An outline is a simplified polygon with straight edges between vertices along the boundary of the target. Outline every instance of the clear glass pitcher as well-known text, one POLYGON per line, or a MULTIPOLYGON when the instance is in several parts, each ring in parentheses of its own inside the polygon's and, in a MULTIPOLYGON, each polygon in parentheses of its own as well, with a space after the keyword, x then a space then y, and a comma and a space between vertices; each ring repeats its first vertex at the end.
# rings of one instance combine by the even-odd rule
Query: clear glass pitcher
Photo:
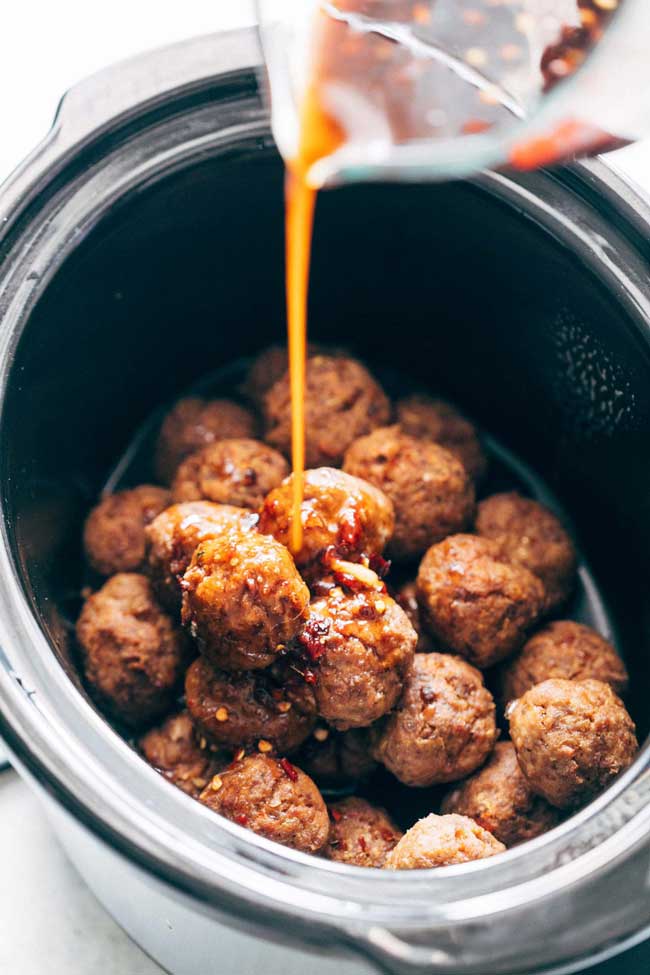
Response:
POLYGON ((289 163, 300 155, 305 105, 317 89, 319 105, 336 137, 312 153, 306 170, 307 180, 313 187, 369 179, 440 179, 464 176, 483 169, 510 166, 525 170, 603 151, 650 134, 650 0, 258 0, 261 33, 270 84, 273 131, 282 155, 289 163))

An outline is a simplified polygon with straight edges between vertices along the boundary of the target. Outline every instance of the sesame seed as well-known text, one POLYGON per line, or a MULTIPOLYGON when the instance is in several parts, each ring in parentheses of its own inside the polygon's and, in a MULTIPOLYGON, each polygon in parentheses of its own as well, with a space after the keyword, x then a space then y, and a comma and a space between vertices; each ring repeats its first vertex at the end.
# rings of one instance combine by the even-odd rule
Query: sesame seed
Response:
POLYGON ((329 729, 322 727, 315 729, 313 733, 314 738, 318 741, 322 742, 326 740, 329 736, 329 729))
POLYGON ((278 710, 282 713, 286 713, 290 710, 292 706, 291 702, 287 701, 282 701, 278 703, 278 710))
POLYGON ((214 791, 219 791, 223 784, 222 778, 218 775, 215 775, 211 781, 210 788, 214 791))
POLYGON ((481 48, 475 47, 473 48, 469 48, 465 53, 465 59, 468 64, 474 67, 481 67, 485 65, 488 59, 485 50, 481 48))
POLYGON ((261 753, 265 754, 271 751, 273 747, 270 742, 264 739, 260 739, 258 742, 258 749, 261 753))
POLYGON ((228 720, 228 712, 227 708, 223 707, 218 708, 215 715, 217 721, 224 722, 228 720))

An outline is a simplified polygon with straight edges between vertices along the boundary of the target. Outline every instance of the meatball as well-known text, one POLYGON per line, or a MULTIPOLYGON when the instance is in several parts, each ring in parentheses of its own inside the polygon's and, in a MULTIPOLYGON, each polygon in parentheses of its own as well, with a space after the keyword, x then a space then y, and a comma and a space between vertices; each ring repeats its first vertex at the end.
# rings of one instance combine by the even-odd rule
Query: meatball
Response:
POLYGON ((410 580, 402 585, 397 591, 395 595, 395 599, 407 615, 418 636, 418 641, 416 647, 416 652, 420 653, 425 652, 430 652, 435 649, 433 640, 425 628, 422 620, 419 606, 417 601, 416 586, 415 580, 410 580))
POLYGON ((171 482, 180 463, 188 456, 206 445, 222 439, 255 437, 258 431, 258 422, 252 411, 236 402, 226 399, 206 399, 198 397, 187 397, 178 401, 162 422, 156 446, 154 463, 157 477, 166 485, 171 482))
POLYGON ((470 477, 478 482, 484 476, 487 468, 487 459, 483 450, 475 427, 451 404, 441 399, 435 399, 423 394, 415 394, 398 401, 396 405, 397 420, 404 432, 412 436, 431 440, 450 450, 463 464, 470 477))
POLYGON ((382 490, 392 500, 395 511, 395 527, 388 551, 396 559, 408 559, 420 555, 432 544, 465 527, 473 516, 475 499, 473 485, 462 464, 452 453, 434 442, 414 438, 401 432, 399 426, 379 428, 354 442, 345 454, 344 469, 347 473, 366 480, 382 490))
POLYGON ((508 848, 540 835, 559 823, 559 813, 543 799, 533 793, 518 764, 514 747, 511 742, 497 742, 492 754, 484 766, 446 796, 441 807, 442 813, 454 813, 469 817, 488 831, 508 848))
POLYGON ((142 726, 167 711, 173 703, 176 690, 190 657, 185 636, 156 602, 148 578, 139 574, 119 573, 108 580, 100 590, 88 598, 84 605, 77 623, 76 634, 82 653, 85 676, 99 699, 114 715, 130 726, 142 726))
POLYGON ((205 737, 220 747, 236 749, 242 746, 270 747, 281 753, 290 753, 310 735, 316 720, 314 703, 310 688, 301 680, 278 680, 268 671, 229 673, 214 669, 205 658, 199 657, 188 669, 185 680, 186 702, 192 719, 205 737))
POLYGON ((431 653, 416 655, 406 680, 403 693, 397 708, 377 733, 373 749, 374 757, 381 762, 405 785, 423 787, 455 781, 468 775, 482 765, 492 750, 497 737, 494 700, 483 682, 481 673, 461 658, 448 654, 431 653))
MULTIPOLYGON (((352 358, 318 355, 308 360, 306 371, 305 410, 306 434, 306 467, 340 466, 345 450, 355 439, 388 422, 391 411, 390 402, 380 386, 363 365, 352 358)), ((291 444, 291 401, 289 376, 286 372, 271 388, 264 397, 265 440, 289 456, 291 444)))
POLYGON ((142 485, 132 489, 120 491, 106 497, 91 511, 85 522, 83 540, 86 557, 91 567, 101 575, 108 576, 120 572, 134 571, 140 568, 145 556, 145 527, 171 502, 168 490, 151 485, 142 485))
POLYGON ((329 809, 331 820, 329 839, 322 852, 322 856, 329 860, 358 866, 379 868, 383 866, 387 855, 395 846, 403 835, 384 810, 373 806, 365 800, 357 797, 349 797, 331 805, 329 809))
POLYGON ((200 801, 214 811, 266 838, 301 851, 313 853, 321 849, 327 841, 329 833, 329 818, 323 798, 311 779, 287 760, 255 755, 243 759, 213 779, 200 796, 200 801))
POLYGON ((544 589, 539 579, 522 566, 502 562, 498 544, 488 539, 460 534, 448 538, 429 549, 421 563, 416 582, 418 600, 427 628, 444 645, 466 657, 479 668, 488 667, 514 652, 523 644, 528 630, 539 617, 544 601, 544 589))
POLYGON ((501 557, 526 568, 542 580, 546 593, 546 611, 553 610, 566 601, 574 584, 577 562, 575 549, 572 541, 555 514, 539 502, 511 492, 494 495, 481 502, 478 507, 476 523, 476 529, 479 535, 493 540, 498 544, 501 557))
POLYGON ((509 705, 506 715, 510 723, 510 733, 519 764, 532 789, 557 808, 573 808, 587 801, 600 791, 621 771, 630 766, 638 747, 634 724, 624 706, 608 684, 592 679, 576 681, 561 679, 549 679, 531 688, 520 698, 509 705))
MULTIPOLYGON (((303 531, 302 547, 294 556, 297 565, 307 576, 316 576, 323 571, 321 558, 332 547, 345 558, 358 559, 362 553, 377 555, 382 552, 393 532, 394 515, 392 502, 374 486, 332 467, 305 471, 304 498, 301 508, 303 531)), ((259 532, 272 535, 285 545, 289 544, 292 524, 293 474, 267 496, 260 513, 259 532)))
POLYGON ((145 530, 147 555, 145 566, 157 597, 166 608, 173 612, 180 612, 181 594, 180 580, 190 564, 192 556, 199 543, 216 536, 233 527, 251 531, 257 523, 257 516, 246 509, 205 501, 195 501, 172 505, 157 516, 145 530))
MULTIPOLYGON (((286 346, 273 345, 262 351, 254 360, 241 390, 256 403, 261 406, 265 395, 272 386, 283 377, 289 367, 288 352, 286 346)), ((337 357, 345 355, 344 349, 337 347, 329 347, 314 343, 308 343, 307 350, 308 359, 318 355, 326 355, 337 357)))
POLYGON ((463 863, 492 856, 505 850, 505 846, 486 830, 472 820, 464 816, 450 814, 441 816, 430 814, 410 828, 386 858, 385 868, 394 870, 425 869, 463 863))
POLYGON ((309 618, 298 638, 313 667, 314 681, 313 686, 318 712, 326 721, 339 730, 367 726, 392 709, 400 697, 404 679, 413 658, 417 635, 403 610, 384 592, 370 590, 348 593, 335 586, 327 596, 312 602, 309 618))
POLYGON ((267 667, 293 638, 297 635, 308 615, 309 591, 298 573, 288 549, 269 536, 234 529, 199 544, 183 577, 182 620, 197 640, 200 648, 216 666, 231 670, 243 670, 267 667))
POLYGON ((345 732, 336 732, 319 725, 303 745, 297 758, 298 763, 321 787, 333 789, 342 788, 369 778, 377 767, 377 763, 371 755, 368 729, 362 728, 349 730, 345 732))
POLYGON ((608 684, 619 694, 626 689, 628 680, 625 665, 612 645, 603 637, 588 626, 569 620, 550 623, 529 639, 518 656, 504 666, 502 674, 503 701, 507 701, 520 697, 533 686, 551 678, 560 678, 576 680, 596 679, 608 684))
POLYGON ((184 711, 170 717, 160 726, 151 730, 141 738, 138 744, 140 750, 147 762, 169 781, 190 796, 196 799, 216 773, 227 764, 228 758, 209 748, 206 741, 197 734, 194 724, 188 713, 184 711))
POLYGON ((257 510, 268 493, 288 475, 289 467, 284 457, 278 452, 264 443, 249 439, 225 439, 207 446, 187 457, 178 468, 172 484, 172 498, 176 502, 205 500, 257 510))

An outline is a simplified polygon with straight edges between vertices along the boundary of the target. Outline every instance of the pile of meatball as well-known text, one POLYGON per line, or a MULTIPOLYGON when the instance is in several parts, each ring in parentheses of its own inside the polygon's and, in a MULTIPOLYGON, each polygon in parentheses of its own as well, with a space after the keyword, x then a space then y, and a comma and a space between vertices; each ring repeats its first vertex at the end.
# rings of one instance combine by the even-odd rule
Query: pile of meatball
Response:
POLYGON ((394 870, 435 867, 488 857, 543 833, 598 793, 633 760, 637 747, 635 727, 621 699, 628 677, 614 646, 589 627, 561 617, 577 577, 575 545, 556 515, 536 501, 513 492, 484 496, 487 460, 475 427, 449 403, 416 393, 394 403, 362 363, 338 351, 309 350, 306 393, 307 451, 300 550, 291 552, 292 503, 290 390, 285 350, 273 347, 254 361, 238 400, 189 397, 176 403, 160 426, 153 463, 157 481, 105 496, 86 518, 83 547, 97 586, 86 598, 76 628, 85 683, 105 714, 135 735, 140 754, 167 780, 212 811, 273 841, 341 863, 394 870), (364 798, 364 787, 382 765, 384 787, 418 789, 429 813, 403 832, 387 813, 364 798))

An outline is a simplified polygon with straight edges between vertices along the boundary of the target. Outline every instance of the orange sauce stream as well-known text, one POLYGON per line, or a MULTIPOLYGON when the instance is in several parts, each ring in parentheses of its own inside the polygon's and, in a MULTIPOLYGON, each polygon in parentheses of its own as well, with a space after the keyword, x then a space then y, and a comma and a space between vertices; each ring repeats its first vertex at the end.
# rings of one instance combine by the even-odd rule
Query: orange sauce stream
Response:
POLYGON ((319 92, 319 80, 327 69, 328 56, 335 50, 334 41, 343 26, 332 22, 321 13, 315 37, 315 58, 312 68, 312 82, 305 96, 300 115, 300 141, 298 155, 288 164, 285 182, 286 293, 292 426, 292 454, 293 486, 290 545, 293 554, 301 550, 303 531, 301 509, 304 493, 305 447, 306 440, 305 403, 307 345, 307 314, 312 235, 317 190, 307 183, 307 173, 314 162, 330 154, 343 143, 344 137, 342 130, 323 108, 319 92))

